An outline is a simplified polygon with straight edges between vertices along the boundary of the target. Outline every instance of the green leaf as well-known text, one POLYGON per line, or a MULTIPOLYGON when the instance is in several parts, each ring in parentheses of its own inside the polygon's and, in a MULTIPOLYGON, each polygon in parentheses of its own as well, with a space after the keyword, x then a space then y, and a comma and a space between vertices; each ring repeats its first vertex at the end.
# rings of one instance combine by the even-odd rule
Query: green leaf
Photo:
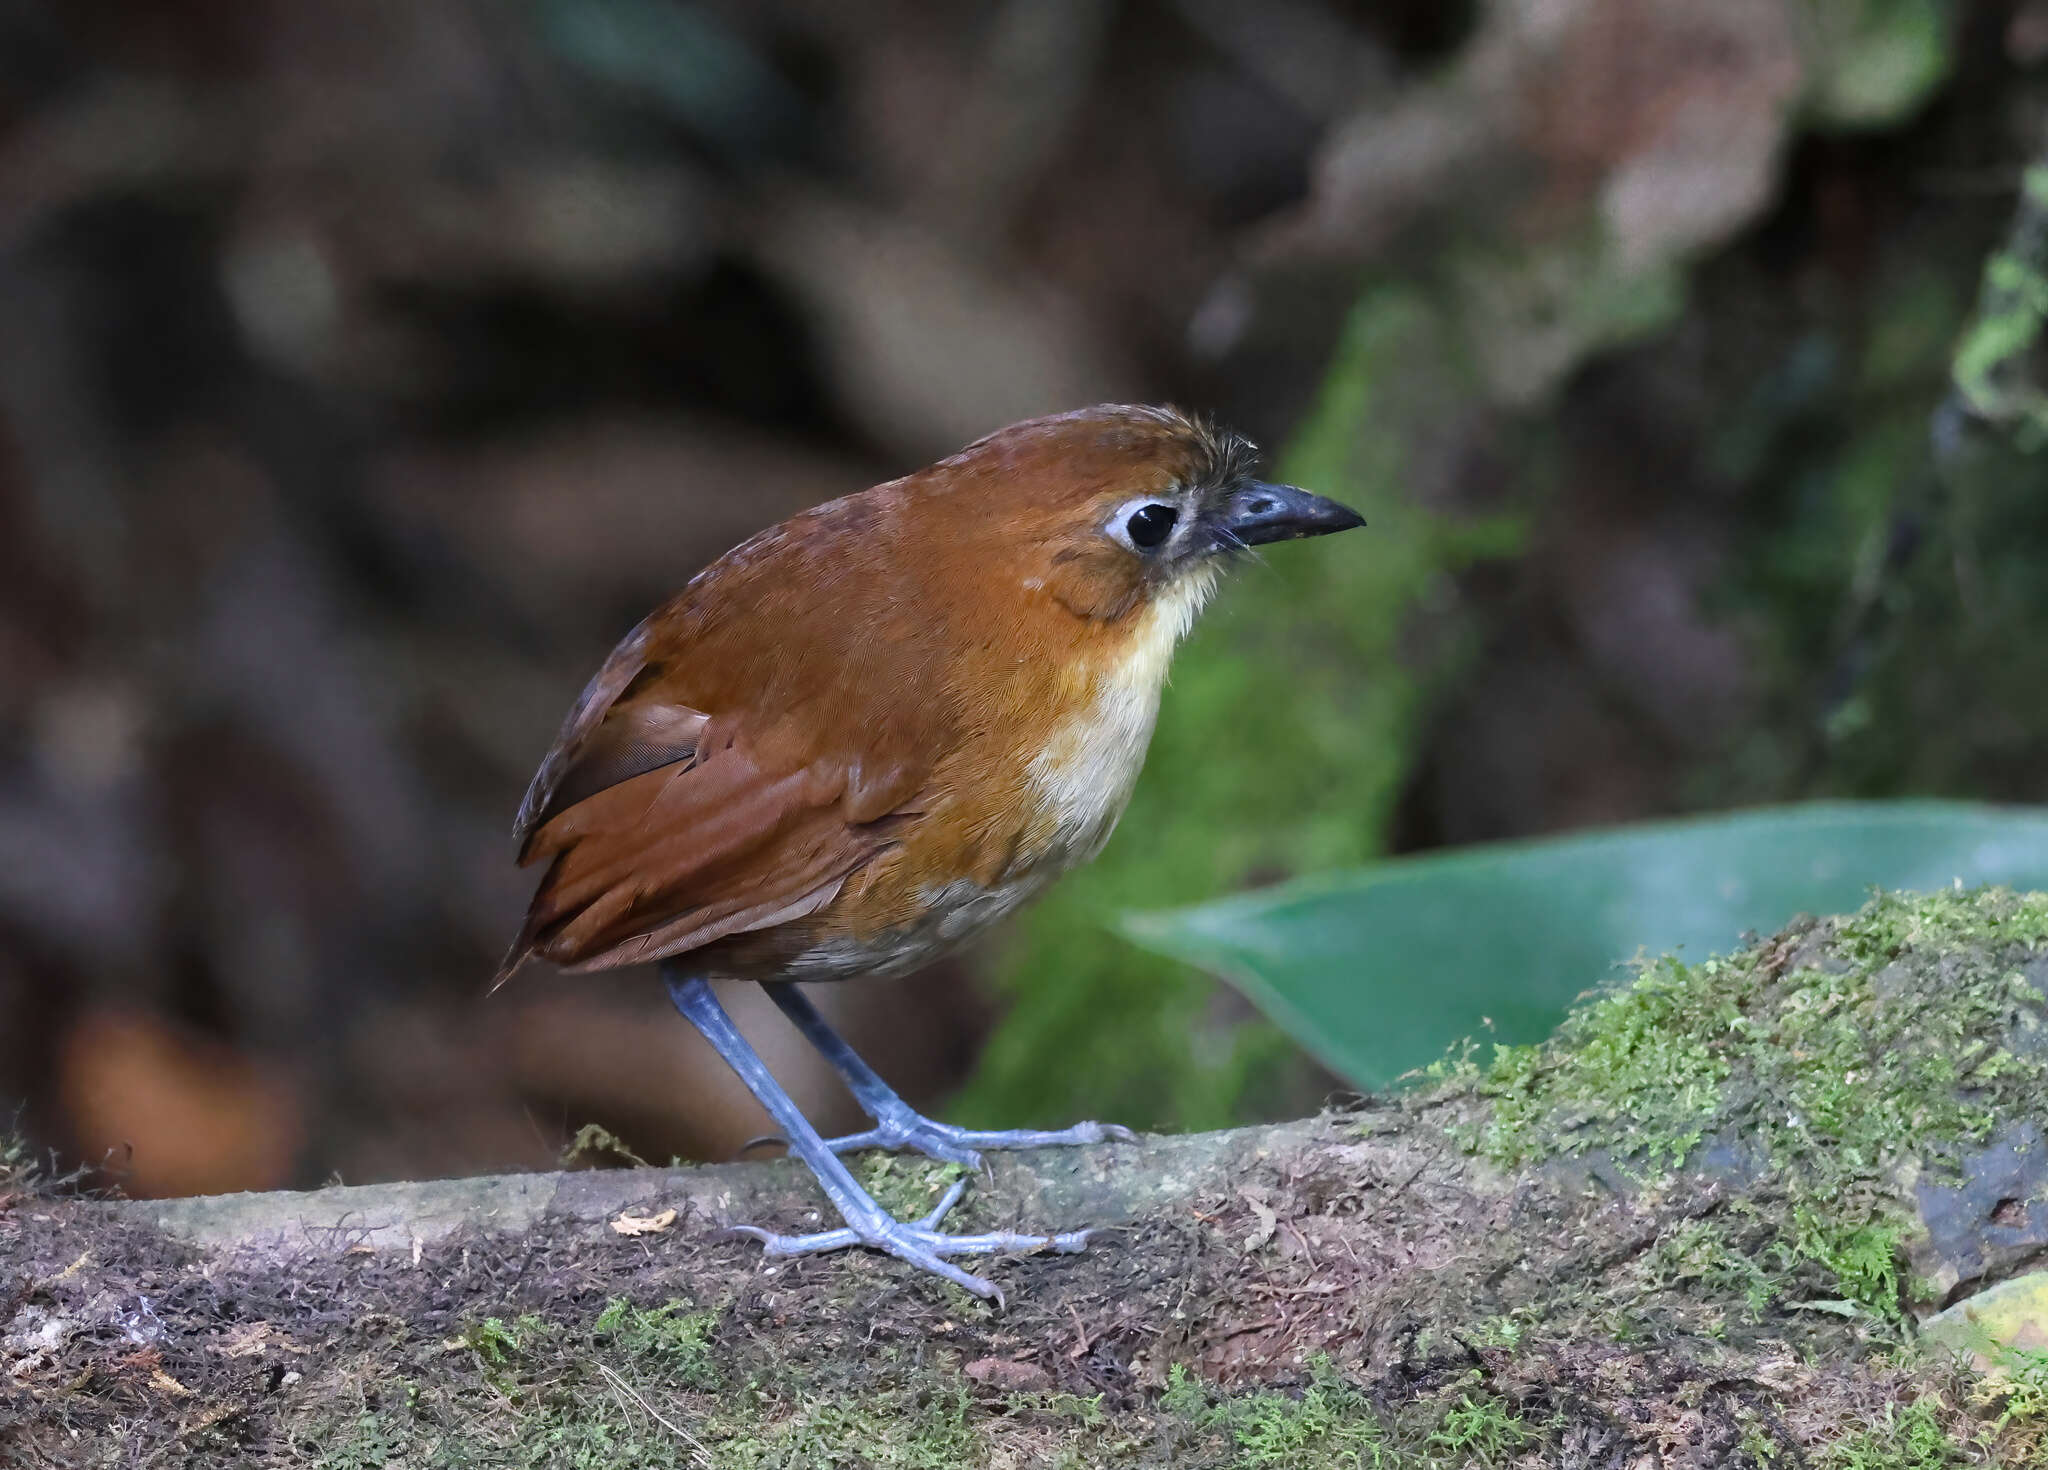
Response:
POLYGON ((1470 1036, 1524 1044, 1548 1035, 1574 999, 1641 952, 1684 951, 1691 960, 1730 950, 1745 931, 1769 932, 1801 913, 1828 914, 1860 907, 1872 888, 1922 890, 1962 883, 2048 888, 2048 810, 1918 800, 1808 804, 1453 851, 1290 883, 1187 909, 1126 916, 1122 931, 1136 943, 1222 975, 1320 1061, 1357 1086, 1383 1087, 1470 1036))

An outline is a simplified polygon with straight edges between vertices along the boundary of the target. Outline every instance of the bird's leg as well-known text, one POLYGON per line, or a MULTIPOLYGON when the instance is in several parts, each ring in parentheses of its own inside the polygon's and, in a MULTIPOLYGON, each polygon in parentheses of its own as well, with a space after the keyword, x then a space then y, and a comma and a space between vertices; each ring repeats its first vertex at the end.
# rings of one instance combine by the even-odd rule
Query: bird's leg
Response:
POLYGON ((829 1140, 826 1146, 837 1154, 865 1148, 910 1149, 932 1158, 978 1169, 982 1164, 979 1149, 1013 1149, 1129 1140, 1135 1135, 1121 1125, 1083 1122, 1063 1130, 969 1130, 928 1118, 907 1105, 830 1026, 793 982, 768 982, 763 989, 839 1074, 876 1126, 863 1132, 829 1140))
POLYGON ((956 1181, 935 1210, 912 1225, 894 1220, 857 1182, 737 1030, 705 979, 688 977, 664 966, 664 975, 674 1006, 705 1037, 769 1112, 794 1153, 808 1166, 845 1223, 845 1228, 804 1235, 781 1235, 753 1226, 732 1227, 763 1242, 769 1256, 791 1256, 834 1250, 860 1244, 884 1251, 947 1280, 980 1297, 1001 1302, 1001 1293, 995 1284, 957 1267, 942 1257, 1051 1249, 1069 1254, 1084 1249, 1089 1231, 1082 1230, 1047 1236, 1000 1232, 972 1235, 948 1235, 935 1228, 960 1197, 965 1181, 956 1181))

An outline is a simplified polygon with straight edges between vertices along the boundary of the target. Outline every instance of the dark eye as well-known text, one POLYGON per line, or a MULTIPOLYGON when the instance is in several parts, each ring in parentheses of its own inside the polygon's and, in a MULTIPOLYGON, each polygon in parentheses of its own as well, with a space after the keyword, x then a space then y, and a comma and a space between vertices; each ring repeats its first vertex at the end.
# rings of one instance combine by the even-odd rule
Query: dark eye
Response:
POLYGON ((1126 524, 1126 531, 1133 545, 1142 550, 1156 549, 1166 541, 1177 522, 1178 512, 1174 507, 1156 503, 1142 506, 1130 516, 1126 524))

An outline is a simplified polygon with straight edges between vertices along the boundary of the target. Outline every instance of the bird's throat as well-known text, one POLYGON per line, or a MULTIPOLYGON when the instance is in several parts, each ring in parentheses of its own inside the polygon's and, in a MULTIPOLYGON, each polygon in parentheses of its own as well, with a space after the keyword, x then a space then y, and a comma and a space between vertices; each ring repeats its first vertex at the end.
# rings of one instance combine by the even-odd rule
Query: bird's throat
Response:
POLYGON ((1087 861, 1105 844, 1129 799, 1147 751, 1173 652, 1214 590, 1219 574, 1214 566, 1202 566, 1187 573, 1105 632, 1112 634, 1086 656, 1077 676, 1085 685, 1074 712, 1050 731, 1042 748, 1028 763, 1030 786, 1039 801, 1045 839, 1055 862, 1064 867, 1087 861))

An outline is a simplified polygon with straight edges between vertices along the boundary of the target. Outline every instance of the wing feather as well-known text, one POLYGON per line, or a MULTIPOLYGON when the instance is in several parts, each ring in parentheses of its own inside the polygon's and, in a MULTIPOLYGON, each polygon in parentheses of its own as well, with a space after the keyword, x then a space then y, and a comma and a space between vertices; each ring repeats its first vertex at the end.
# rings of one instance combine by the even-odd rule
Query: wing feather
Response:
POLYGON ((603 969, 680 954, 729 936, 794 922, 830 904, 848 877, 894 844, 923 771, 816 757, 800 763, 758 756, 756 745, 775 751, 775 740, 750 741, 739 732, 656 768, 634 772, 571 801, 569 797, 617 766, 591 765, 589 751, 615 762, 645 728, 681 728, 687 716, 696 740, 710 720, 687 708, 666 721, 650 716, 645 704, 599 716, 599 727, 564 736, 581 740, 586 759, 562 763, 542 804, 543 819, 526 837, 521 863, 549 862, 523 927, 493 984, 501 984, 531 955, 580 971, 603 969), (612 721, 625 731, 616 737, 604 726, 612 721))
POLYGON ((566 804, 556 799, 569 777, 580 766, 616 702, 647 668, 647 656, 659 613, 642 621, 622 639, 583 690, 525 792, 514 825, 514 837, 524 850, 534 832, 566 804))
POLYGON ((532 954, 581 971, 680 954, 734 935, 798 923, 835 902, 849 878, 904 841, 930 802, 935 762, 956 745, 960 716, 940 671, 945 643, 927 591, 927 560, 898 543, 905 498, 887 486, 808 511, 736 548, 628 634, 586 687, 525 795, 516 824, 522 863, 548 863, 521 932, 499 969, 498 984, 532 954), (843 553, 853 539, 864 549, 857 568, 843 553))

